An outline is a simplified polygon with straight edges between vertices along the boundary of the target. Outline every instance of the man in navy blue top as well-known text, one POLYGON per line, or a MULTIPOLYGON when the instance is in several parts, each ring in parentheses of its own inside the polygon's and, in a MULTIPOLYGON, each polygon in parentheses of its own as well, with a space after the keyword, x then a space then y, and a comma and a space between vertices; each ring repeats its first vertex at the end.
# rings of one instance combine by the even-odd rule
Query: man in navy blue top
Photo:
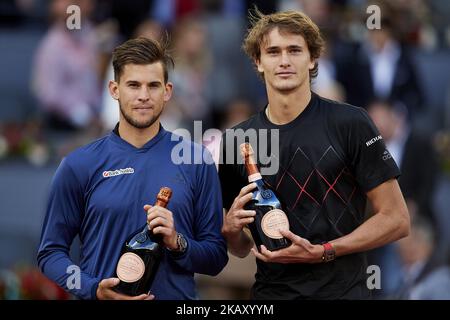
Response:
POLYGON ((194 273, 217 275, 228 262, 226 244, 220 233, 222 225, 222 203, 220 185, 215 166, 208 152, 201 146, 185 140, 166 131, 160 124, 159 118, 172 92, 172 85, 168 80, 168 68, 173 62, 166 52, 165 45, 143 38, 126 41, 113 52, 113 61, 115 80, 109 83, 110 94, 120 103, 120 120, 114 131, 107 136, 74 151, 61 162, 53 180, 38 253, 38 264, 44 274, 70 292, 82 299, 197 299, 194 278, 194 273), (155 234, 161 234, 166 249, 151 289, 152 294, 130 297, 111 290, 120 280, 113 277, 122 245, 130 235, 146 222, 146 210, 148 223, 155 234), (78 286, 69 283, 75 266, 68 253, 73 240, 78 234, 81 242, 80 281, 78 286), (168 207, 151 206, 161 186, 171 187, 173 194, 168 207), (180 162, 174 150, 182 150, 191 154, 202 154, 202 160, 192 163, 180 162))

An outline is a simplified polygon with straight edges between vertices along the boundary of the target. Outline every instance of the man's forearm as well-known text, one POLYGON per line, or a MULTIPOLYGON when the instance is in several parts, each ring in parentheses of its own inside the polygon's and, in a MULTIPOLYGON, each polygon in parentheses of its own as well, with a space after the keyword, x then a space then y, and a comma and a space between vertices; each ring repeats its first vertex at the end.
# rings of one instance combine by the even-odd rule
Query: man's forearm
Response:
POLYGON ((356 252, 367 251, 397 240, 406 236, 409 234, 410 223, 408 210, 397 181, 394 179, 390 179, 368 192, 367 195, 372 205, 375 214, 357 228, 351 233, 343 237, 331 241, 335 248, 337 256, 349 254, 356 252))
POLYGON ((53 250, 48 254, 44 254, 41 250, 38 254, 38 263, 41 270, 47 277, 57 283, 60 287, 82 299, 96 299, 96 289, 100 280, 85 272, 70 259, 66 252, 57 250, 53 250))
POLYGON ((357 252, 367 251, 379 247, 407 236, 409 232, 409 219, 407 214, 398 215, 392 216, 381 212, 374 215, 351 233, 340 238, 330 241, 336 251, 336 255, 339 256, 345 255, 357 252))

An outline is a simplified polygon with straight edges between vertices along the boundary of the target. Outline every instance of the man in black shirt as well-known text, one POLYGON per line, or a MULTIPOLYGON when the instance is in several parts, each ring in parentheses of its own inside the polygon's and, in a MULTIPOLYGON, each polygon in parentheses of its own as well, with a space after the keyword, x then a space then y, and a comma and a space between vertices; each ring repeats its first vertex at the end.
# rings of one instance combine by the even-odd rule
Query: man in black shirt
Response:
POLYGON ((252 299, 362 299, 370 297, 367 281, 367 265, 364 252, 404 237, 409 233, 409 215, 396 179, 400 174, 380 135, 365 111, 360 108, 324 99, 311 92, 310 80, 317 75, 317 61, 324 45, 318 27, 304 14, 292 11, 265 15, 257 12, 245 41, 244 49, 253 60, 266 85, 268 104, 264 110, 224 134, 219 172, 221 180, 225 214, 222 232, 227 240, 230 252, 238 257, 246 257, 251 250, 257 259, 256 281, 252 289, 252 299), (238 132, 251 134, 252 130, 257 140, 252 143, 259 151, 265 150, 270 157, 270 163, 264 163, 259 156, 257 161, 266 184, 278 194, 289 220, 290 231, 279 231, 293 243, 287 248, 272 252, 263 246, 255 251, 253 240, 243 228, 254 220, 255 211, 244 210, 244 205, 252 199, 253 184, 247 184, 246 170, 239 158, 238 132), (365 221, 366 199, 371 203, 374 214, 365 221), (278 170, 266 170, 274 174, 265 174, 263 168, 269 169, 273 165, 278 166, 278 170))

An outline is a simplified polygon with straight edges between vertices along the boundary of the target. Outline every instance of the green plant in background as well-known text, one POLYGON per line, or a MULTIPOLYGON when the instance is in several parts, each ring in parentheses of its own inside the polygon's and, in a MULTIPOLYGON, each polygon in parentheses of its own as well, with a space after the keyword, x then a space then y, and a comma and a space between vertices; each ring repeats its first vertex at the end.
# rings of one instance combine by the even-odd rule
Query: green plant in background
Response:
POLYGON ((0 300, 68 300, 73 298, 73 297, 52 281, 43 275, 37 267, 23 266, 12 270, 4 269, 0 270, 0 300))

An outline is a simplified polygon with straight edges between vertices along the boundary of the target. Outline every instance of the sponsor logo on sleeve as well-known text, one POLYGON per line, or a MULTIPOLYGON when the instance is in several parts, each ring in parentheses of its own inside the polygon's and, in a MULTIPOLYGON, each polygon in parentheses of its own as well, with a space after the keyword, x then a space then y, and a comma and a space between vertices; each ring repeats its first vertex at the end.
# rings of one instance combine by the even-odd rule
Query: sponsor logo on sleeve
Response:
POLYGON ((371 139, 367 141, 366 142, 366 146, 368 147, 375 143, 376 142, 383 139, 381 135, 377 135, 379 136, 374 137, 371 139))
POLYGON ((389 151, 387 150, 385 150, 382 156, 382 160, 386 161, 392 158, 392 157, 389 151))

